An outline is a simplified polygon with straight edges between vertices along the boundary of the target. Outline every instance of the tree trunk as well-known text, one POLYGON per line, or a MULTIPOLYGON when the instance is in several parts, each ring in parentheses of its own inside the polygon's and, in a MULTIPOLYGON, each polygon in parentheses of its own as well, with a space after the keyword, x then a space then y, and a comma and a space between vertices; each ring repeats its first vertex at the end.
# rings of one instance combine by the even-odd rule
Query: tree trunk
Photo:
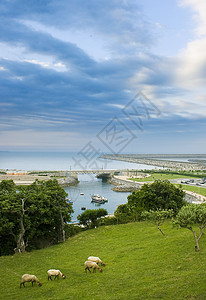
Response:
POLYGON ((159 229, 163 236, 165 236, 165 235, 164 233, 161 229, 157 224, 158 229, 159 229))
POLYGON ((15 252, 20 253, 24 253, 25 251, 25 245, 24 238, 25 230, 23 222, 23 215, 21 215, 20 220, 20 232, 17 238, 17 247, 15 248, 15 252))
POLYGON ((60 213, 60 223, 59 234, 58 241, 61 242, 65 242, 65 233, 64 226, 65 226, 63 218, 62 213, 60 213))
POLYGON ((21 199, 22 203, 22 211, 20 217, 19 226, 20 224, 20 232, 18 236, 17 237, 17 247, 15 249, 15 253, 24 253, 25 251, 26 245, 25 247, 24 236, 25 232, 24 223, 24 216, 25 212, 24 205, 24 199, 21 199))
POLYGON ((192 230, 195 240, 196 244, 195 249, 195 251, 198 251, 196 252, 200 251, 199 245, 199 241, 194 230, 192 230))

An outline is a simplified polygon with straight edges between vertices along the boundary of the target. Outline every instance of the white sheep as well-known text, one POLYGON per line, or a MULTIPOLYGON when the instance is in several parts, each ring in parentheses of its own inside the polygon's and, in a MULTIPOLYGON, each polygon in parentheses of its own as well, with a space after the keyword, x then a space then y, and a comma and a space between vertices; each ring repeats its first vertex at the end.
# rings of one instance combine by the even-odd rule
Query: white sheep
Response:
POLYGON ((99 263, 103 266, 105 266, 105 264, 99 257, 91 256, 87 258, 89 259, 87 260, 95 262, 96 264, 100 264, 99 263))
POLYGON ((88 269, 90 273, 91 272, 90 269, 91 267, 93 269, 93 273, 94 271, 95 273, 97 268, 101 273, 103 271, 98 265, 97 263, 90 261, 85 261, 84 265, 85 267, 85 271, 86 273, 88 269))
POLYGON ((58 278, 58 280, 60 275, 64 280, 66 277, 64 274, 62 274, 60 270, 51 269, 47 271, 48 275, 48 280, 51 279, 52 281, 52 276, 56 276, 55 277, 54 279, 58 278))
POLYGON ((32 282, 32 286, 33 286, 33 282, 37 282, 39 286, 43 286, 42 285, 38 279, 35 275, 25 274, 22 276, 22 280, 20 284, 20 289, 22 285, 25 287, 25 282, 32 282))

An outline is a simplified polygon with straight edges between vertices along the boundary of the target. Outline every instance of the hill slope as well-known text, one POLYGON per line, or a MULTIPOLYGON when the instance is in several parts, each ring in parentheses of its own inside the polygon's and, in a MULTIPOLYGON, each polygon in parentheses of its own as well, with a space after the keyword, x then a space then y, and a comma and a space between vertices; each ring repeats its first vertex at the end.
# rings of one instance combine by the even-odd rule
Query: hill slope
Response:
POLYGON ((157 229, 147 222, 113 226, 101 227, 78 234, 63 244, 21 255, 0 257, 0 270, 1 274, 0 289, 0 299, 8 300, 45 299, 123 299, 206 299, 206 287, 205 283, 206 273, 206 239, 203 235, 200 245, 201 250, 198 254, 194 250, 194 243, 192 235, 188 230, 174 230, 170 224, 166 224, 163 229, 167 237, 163 237, 157 229), (84 273, 84 262, 89 255, 99 256, 106 264, 102 273, 84 273), (35 274, 42 283, 42 288, 36 285, 32 288, 31 283, 27 283, 25 288, 19 288, 21 277, 25 273, 35 274), (57 268, 67 275, 65 281, 61 278, 52 282, 47 280, 47 270, 51 268, 57 268))

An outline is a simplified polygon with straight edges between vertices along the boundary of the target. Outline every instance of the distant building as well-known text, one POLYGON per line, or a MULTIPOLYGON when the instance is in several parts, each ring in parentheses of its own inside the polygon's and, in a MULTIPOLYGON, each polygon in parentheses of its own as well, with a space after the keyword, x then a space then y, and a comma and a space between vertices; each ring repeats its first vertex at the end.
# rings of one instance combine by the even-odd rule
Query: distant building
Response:
POLYGON ((6 173, 6 175, 27 175, 27 171, 21 170, 16 171, 18 170, 7 170, 6 173))

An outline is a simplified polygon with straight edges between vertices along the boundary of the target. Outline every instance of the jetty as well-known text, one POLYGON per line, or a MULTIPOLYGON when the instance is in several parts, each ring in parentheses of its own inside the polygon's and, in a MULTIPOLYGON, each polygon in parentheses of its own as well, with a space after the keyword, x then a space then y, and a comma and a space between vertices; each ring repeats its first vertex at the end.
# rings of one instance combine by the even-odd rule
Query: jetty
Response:
POLYGON ((206 154, 106 154, 101 156, 102 159, 106 159, 122 161, 133 163, 157 166, 155 167, 167 168, 174 171, 181 170, 189 171, 202 170, 206 170, 206 154), (185 158, 189 160, 187 161, 183 161, 185 158), (193 159, 195 157, 198 159, 193 159), (182 162, 181 160, 182 157, 182 162))

